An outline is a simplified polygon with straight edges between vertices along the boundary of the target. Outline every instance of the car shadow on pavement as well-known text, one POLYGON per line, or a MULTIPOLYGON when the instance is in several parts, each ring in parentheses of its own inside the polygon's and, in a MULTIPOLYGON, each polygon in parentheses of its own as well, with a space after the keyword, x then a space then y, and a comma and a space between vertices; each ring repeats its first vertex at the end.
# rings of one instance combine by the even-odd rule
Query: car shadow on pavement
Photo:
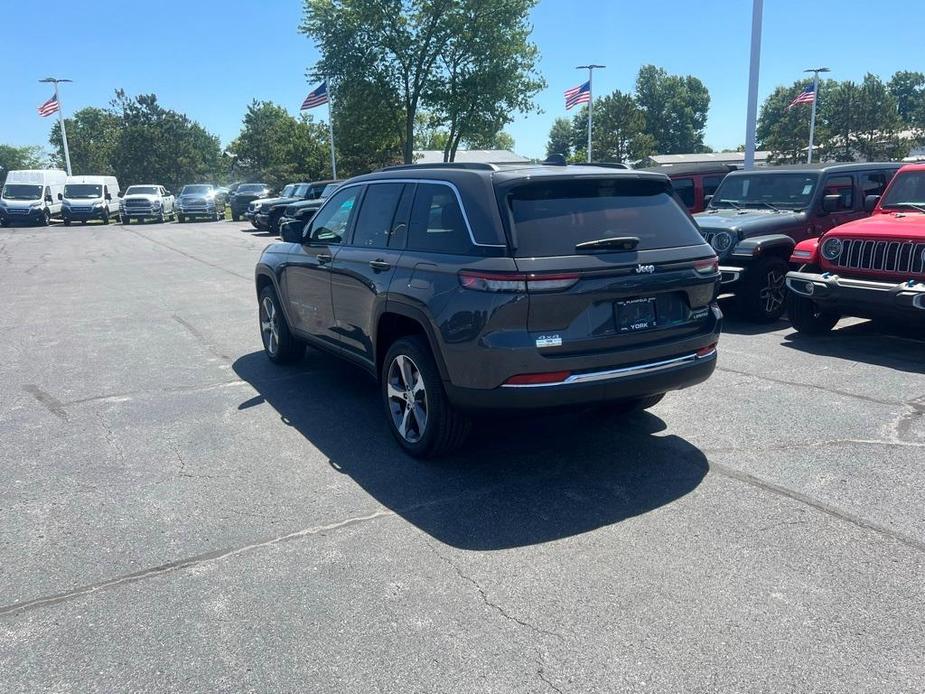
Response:
POLYGON ((260 394, 239 405, 239 410, 268 405, 330 460, 330 466, 350 477, 382 505, 443 543, 464 549, 491 550, 533 545, 580 534, 648 512, 688 494, 699 485, 709 467, 701 450, 680 437, 662 434, 667 426, 654 414, 640 413, 619 418, 589 412, 483 419, 476 423, 467 446, 454 456, 436 462, 415 460, 404 454, 393 440, 382 413, 377 385, 364 373, 339 360, 309 349, 303 362, 290 370, 272 365, 260 351, 236 359, 232 369, 260 394))
POLYGON ((881 321, 862 321, 836 327, 831 333, 820 336, 809 336, 795 331, 784 336, 783 346, 816 355, 872 364, 910 373, 925 374, 925 321, 916 324, 881 321))

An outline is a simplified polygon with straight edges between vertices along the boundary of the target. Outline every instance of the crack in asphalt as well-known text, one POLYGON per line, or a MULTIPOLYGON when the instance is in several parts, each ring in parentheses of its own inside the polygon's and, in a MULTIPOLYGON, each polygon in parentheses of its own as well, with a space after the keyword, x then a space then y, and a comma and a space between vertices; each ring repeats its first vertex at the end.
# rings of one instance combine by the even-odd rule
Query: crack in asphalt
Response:
POLYGON ((757 477, 749 473, 729 467, 723 464, 710 461, 708 470, 723 476, 749 485, 769 493, 789 499, 806 505, 827 515, 865 530, 871 531, 919 551, 925 552, 925 542, 914 537, 903 534, 886 525, 867 520, 856 514, 841 510, 830 504, 817 500, 810 496, 783 486, 757 477))
POLYGON ((247 281, 253 282, 253 277, 243 275, 234 271, 191 254, 158 240, 152 238, 141 233, 135 229, 122 226, 122 229, 154 244, 162 247, 180 255, 188 259, 202 264, 214 269, 247 281))
POLYGON ((104 437, 108 445, 115 451, 120 462, 125 465, 126 459, 122 447, 117 443, 115 435, 111 427, 104 420, 102 412, 97 412, 96 416, 104 433, 104 437))
POLYGON ((563 694, 563 690, 557 686, 545 676, 544 671, 541 666, 537 671, 537 676, 549 687, 560 694, 563 694))
POLYGON ((469 583, 477 590, 484 604, 498 613, 504 618, 530 630, 538 635, 543 635, 553 637, 562 641, 563 638, 561 634, 544 629, 510 614, 504 607, 492 601, 488 596, 485 590, 478 581, 463 572, 456 563, 442 554, 431 543, 425 543, 432 553, 451 568, 460 578, 469 583))
POLYGON ((873 403, 885 405, 906 405, 907 403, 897 400, 887 400, 869 396, 810 383, 796 381, 792 381, 754 373, 743 370, 733 369, 726 367, 717 366, 715 370, 745 376, 782 385, 805 388, 822 391, 830 394, 842 396, 873 403))
POLYGON ((0 606, 0 616, 18 613, 59 603, 120 586, 138 582, 186 569, 197 567, 241 554, 311 536, 367 522, 383 517, 394 516, 395 512, 385 509, 380 509, 372 513, 347 519, 326 525, 314 526, 283 535, 269 538, 250 544, 216 550, 96 583, 83 586, 64 592, 23 602, 0 606))
POLYGON ((227 362, 231 362, 232 358, 225 354, 210 341, 199 329, 189 322, 174 313, 171 317, 184 328, 213 355, 227 362))

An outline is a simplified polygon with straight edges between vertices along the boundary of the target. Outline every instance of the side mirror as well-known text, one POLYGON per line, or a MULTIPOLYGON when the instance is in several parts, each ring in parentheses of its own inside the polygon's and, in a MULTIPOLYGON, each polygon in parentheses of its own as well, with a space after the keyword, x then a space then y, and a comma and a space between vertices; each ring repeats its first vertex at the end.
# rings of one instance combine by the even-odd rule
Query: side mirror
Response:
POLYGON ((44 198, 45 201, 51 203, 49 202, 53 202, 53 198, 52 198, 51 194, 47 194, 44 198))
POLYGON ((283 241, 291 243, 302 243, 304 238, 304 234, 307 229, 308 225, 301 227, 295 221, 282 225, 280 230, 280 234, 283 241))
POLYGON ((112 200, 112 196, 111 193, 106 193, 105 198, 107 201, 111 201, 112 200))
POLYGON ((63 195, 62 193, 58 193, 57 196, 58 201, 63 200, 63 195))
POLYGON ((880 195, 866 195, 864 203, 864 207, 865 211, 869 214, 873 212, 878 203, 880 199, 880 195))
POLYGON ((713 194, 706 194, 708 195, 704 195, 703 201, 704 203, 704 207, 708 206, 713 198, 713 194))
POLYGON ((828 214, 841 209, 841 203, 842 199, 840 195, 836 194, 829 195, 825 195, 822 200, 822 204, 821 209, 824 214, 828 214))

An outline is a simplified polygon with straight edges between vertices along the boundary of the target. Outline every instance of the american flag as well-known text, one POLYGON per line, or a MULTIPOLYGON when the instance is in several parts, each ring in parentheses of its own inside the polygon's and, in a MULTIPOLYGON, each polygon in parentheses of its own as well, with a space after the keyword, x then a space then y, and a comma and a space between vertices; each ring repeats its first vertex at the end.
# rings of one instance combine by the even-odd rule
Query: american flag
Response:
POLYGON ((585 83, 567 90, 564 92, 566 109, 569 110, 576 105, 590 102, 591 95, 590 92, 590 80, 585 83))
POLYGON ((310 92, 301 105, 300 110, 307 110, 329 102, 326 80, 321 85, 311 92, 310 92))
POLYGON ((52 96, 51 98, 38 107, 38 114, 43 117, 51 115, 59 110, 59 103, 56 96, 52 96))
POLYGON ((813 84, 808 84, 803 90, 787 107, 788 110, 798 104, 807 103, 813 103, 815 99, 815 93, 813 84))

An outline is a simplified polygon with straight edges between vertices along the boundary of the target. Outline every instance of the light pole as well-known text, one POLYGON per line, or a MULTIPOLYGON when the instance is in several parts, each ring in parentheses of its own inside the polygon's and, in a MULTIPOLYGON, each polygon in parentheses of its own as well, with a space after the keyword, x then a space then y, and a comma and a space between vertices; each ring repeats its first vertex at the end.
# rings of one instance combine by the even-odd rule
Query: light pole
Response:
POLYGON ((804 70, 804 72, 811 72, 814 74, 813 91, 813 98, 811 110, 811 118, 809 136, 809 142, 807 163, 812 163, 813 157, 813 145, 817 103, 819 98, 818 81, 819 72, 826 73, 831 71, 828 67, 819 67, 804 70))
POLYGON ((747 110, 746 135, 744 165, 745 171, 754 168, 757 111, 757 97, 759 73, 763 0, 753 0, 750 65, 747 110))
POLYGON ((588 135, 587 158, 587 162, 591 164, 592 158, 592 132, 593 110, 593 92, 592 88, 593 70, 605 68, 607 66, 595 64, 576 66, 576 69, 587 69, 589 76, 588 82, 589 86, 588 119, 588 135))
POLYGON ((39 80, 40 83, 54 83, 55 99, 58 106, 59 120, 65 157, 66 169, 68 176, 72 175, 68 144, 63 114, 63 110, 59 96, 58 83, 72 83, 71 79, 60 79, 49 77, 39 80))

